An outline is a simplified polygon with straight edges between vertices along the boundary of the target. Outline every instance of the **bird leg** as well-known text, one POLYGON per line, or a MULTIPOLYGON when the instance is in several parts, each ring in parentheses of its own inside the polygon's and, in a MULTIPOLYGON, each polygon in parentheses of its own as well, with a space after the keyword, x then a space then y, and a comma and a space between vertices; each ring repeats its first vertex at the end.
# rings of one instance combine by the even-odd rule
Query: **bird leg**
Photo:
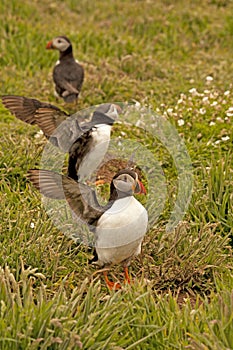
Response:
POLYGON ((126 265, 124 268, 125 279, 125 283, 126 283, 130 284, 131 283, 130 278, 128 272, 128 268, 126 265))
POLYGON ((120 283, 116 282, 113 282, 109 280, 107 275, 107 271, 105 271, 103 272, 105 281, 110 290, 117 290, 121 289, 121 287, 120 283))

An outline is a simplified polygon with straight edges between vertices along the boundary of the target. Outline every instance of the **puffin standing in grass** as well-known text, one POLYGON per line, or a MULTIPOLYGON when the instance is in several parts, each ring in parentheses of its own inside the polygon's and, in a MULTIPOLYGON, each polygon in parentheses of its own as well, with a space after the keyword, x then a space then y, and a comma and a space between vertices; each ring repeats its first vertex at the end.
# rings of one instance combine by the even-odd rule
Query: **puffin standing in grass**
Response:
POLYGON ((58 36, 52 40, 47 43, 46 49, 55 49, 59 51, 59 59, 56 64, 53 70, 53 79, 55 86, 55 90, 58 96, 62 97, 66 103, 70 103, 77 102, 82 86, 84 78, 84 70, 82 66, 74 59, 72 45, 70 40, 65 36, 58 36))
POLYGON ((70 116, 70 115, 52 104, 41 102, 39 100, 20 96, 11 95, 1 96, 2 104, 14 115, 19 119, 27 123, 38 125, 41 129, 46 137, 55 145, 65 152, 69 152, 68 169, 68 176, 76 180, 83 181, 91 175, 98 167, 106 154, 110 140, 112 126, 117 119, 121 110, 119 105, 108 103, 100 105, 94 110, 89 121, 84 120, 80 111, 70 116))
MULTIPOLYGON (((124 268, 125 278, 125 282, 131 283, 128 272, 128 267, 132 258, 140 254, 142 241, 147 230, 148 220, 147 210, 142 205, 132 194, 146 193, 145 188, 138 178, 137 173, 130 169, 123 169, 116 174, 113 178, 110 187, 110 194, 109 201, 104 207, 98 203, 95 191, 90 187, 84 184, 77 182, 66 176, 47 170, 29 170, 29 179, 38 190, 46 197, 59 200, 66 199, 72 211, 78 219, 88 224, 90 230, 94 232, 95 240, 95 247, 98 259, 97 264, 102 267, 108 267, 115 264, 121 264, 124 268)), ((103 271, 107 286, 111 289, 121 289, 121 284, 112 282, 108 278, 107 271, 103 271)))

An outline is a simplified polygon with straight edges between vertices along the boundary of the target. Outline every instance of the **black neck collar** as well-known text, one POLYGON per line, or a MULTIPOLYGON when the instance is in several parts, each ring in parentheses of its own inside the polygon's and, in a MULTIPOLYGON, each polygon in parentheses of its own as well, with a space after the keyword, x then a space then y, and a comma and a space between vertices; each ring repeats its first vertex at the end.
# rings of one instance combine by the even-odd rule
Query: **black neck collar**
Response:
POLYGON ((72 57, 73 59, 72 45, 70 45, 65 51, 61 52, 60 53, 60 59, 67 57, 72 57))

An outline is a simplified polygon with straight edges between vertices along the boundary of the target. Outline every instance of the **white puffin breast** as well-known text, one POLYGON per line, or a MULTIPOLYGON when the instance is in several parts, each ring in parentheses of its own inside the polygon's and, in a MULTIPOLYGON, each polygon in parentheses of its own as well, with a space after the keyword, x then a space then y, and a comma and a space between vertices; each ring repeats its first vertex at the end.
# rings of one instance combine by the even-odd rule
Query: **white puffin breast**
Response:
POLYGON ((101 124, 96 127, 96 129, 92 131, 92 136, 93 142, 92 142, 90 151, 88 153, 83 159, 79 167, 78 174, 80 176, 80 180, 82 180, 89 177, 98 167, 102 161, 108 149, 110 139, 111 129, 111 125, 101 124))
POLYGON ((120 247, 136 241, 143 238, 147 230, 148 221, 148 217, 146 209, 132 196, 116 200, 110 209, 103 214, 98 221, 98 224, 96 228, 96 248, 111 248, 120 247))

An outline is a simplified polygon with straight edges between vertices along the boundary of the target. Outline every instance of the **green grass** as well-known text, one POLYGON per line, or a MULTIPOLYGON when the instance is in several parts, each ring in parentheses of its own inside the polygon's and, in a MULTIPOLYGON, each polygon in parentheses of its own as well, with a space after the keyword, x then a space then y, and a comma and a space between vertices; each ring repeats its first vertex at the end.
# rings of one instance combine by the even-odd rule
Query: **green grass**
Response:
POLYGON ((35 269, 30 268, 26 269, 21 264, 18 282, 14 277, 10 270, 6 268, 0 270, 1 286, 1 309, 2 321, 0 325, 2 347, 8 349, 28 349, 66 348, 105 349, 128 349, 144 348, 167 349, 204 348, 219 349, 232 348, 232 292, 228 290, 222 291, 218 281, 215 285, 221 289, 218 294, 214 293, 202 300, 198 299, 192 304, 188 298, 181 308, 177 297, 172 295, 170 291, 165 295, 154 293, 149 286, 142 282, 118 292, 114 292, 107 296, 102 294, 100 283, 95 280, 91 282, 85 279, 80 287, 74 289, 71 295, 67 295, 65 286, 66 280, 60 285, 59 290, 51 297, 47 292, 43 281, 45 277, 35 269), (35 292, 35 283, 39 284, 35 292))
MULTIPOLYGON (((81 109, 104 102, 116 101, 123 102, 135 100, 159 113, 176 129, 186 145, 193 166, 193 188, 191 202, 182 222, 171 233, 165 230, 178 190, 177 170, 172 158, 162 142, 140 129, 119 125, 114 128, 115 137, 136 142, 151 152, 165 177, 167 194, 164 209, 144 239, 142 258, 134 259, 130 272, 135 283, 117 292, 108 292, 95 267, 87 264, 90 255, 85 246, 73 241, 57 229, 44 211, 39 195, 25 177, 29 168, 39 167, 45 139, 37 136, 38 129, 18 121, 0 105, 1 222, 0 283, 0 348, 5 349, 146 349, 200 349, 221 350, 233 348, 232 321, 233 313, 232 296, 233 284, 232 265, 233 227, 232 204, 233 183, 232 178, 233 52, 233 3, 227 0, 183 1, 114 1, 98 0, 94 2, 68 0, 49 3, 48 1, 4 1, 0 3, 0 30, 1 42, 0 65, 0 94, 18 94, 51 102, 67 110, 64 103, 53 96, 52 67, 58 57, 57 52, 45 51, 47 41, 60 34, 65 34, 72 40, 75 55, 84 66, 86 75, 78 108, 81 109)), ((112 269, 112 278, 123 278, 121 268, 112 269)))

